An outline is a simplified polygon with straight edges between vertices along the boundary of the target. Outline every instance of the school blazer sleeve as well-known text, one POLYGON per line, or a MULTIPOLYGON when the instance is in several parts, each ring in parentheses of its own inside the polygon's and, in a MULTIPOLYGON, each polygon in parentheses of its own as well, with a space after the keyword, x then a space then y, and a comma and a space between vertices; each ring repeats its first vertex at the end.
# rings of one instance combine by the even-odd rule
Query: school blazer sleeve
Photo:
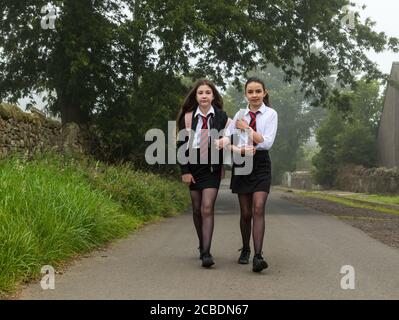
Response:
MULTIPOLYGON (((182 175, 190 173, 190 171, 189 164, 183 164, 179 163, 181 174, 182 175)), ((178 131, 185 130, 185 121, 184 114, 183 116, 180 120, 178 126, 178 131)), ((188 136, 186 136, 185 140, 181 140, 180 142, 179 138, 176 143, 177 148, 176 152, 184 143, 188 142, 188 136)), ((189 150, 185 151, 188 152, 188 151, 189 150)))

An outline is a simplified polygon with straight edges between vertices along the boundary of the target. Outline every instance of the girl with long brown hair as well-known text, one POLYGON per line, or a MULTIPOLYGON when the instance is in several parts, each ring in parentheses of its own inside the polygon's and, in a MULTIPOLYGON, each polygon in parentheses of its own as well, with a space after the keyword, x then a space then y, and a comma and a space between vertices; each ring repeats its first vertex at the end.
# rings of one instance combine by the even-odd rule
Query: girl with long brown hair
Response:
POLYGON ((188 146, 186 153, 193 152, 195 160, 194 163, 180 164, 182 177, 182 181, 189 186, 192 203, 194 225, 196 230, 199 242, 200 257, 203 267, 209 268, 215 263, 210 252, 212 238, 214 226, 214 206, 220 185, 221 179, 223 159, 222 152, 218 150, 219 156, 219 161, 213 164, 211 160, 212 148, 214 148, 212 140, 221 138, 221 136, 211 136, 211 130, 222 132, 226 125, 228 118, 226 114, 223 110, 223 100, 215 86, 210 80, 199 80, 190 91, 184 101, 177 119, 177 126, 179 130, 190 129, 190 134, 188 134, 184 140, 177 142, 178 151, 185 142, 188 146))

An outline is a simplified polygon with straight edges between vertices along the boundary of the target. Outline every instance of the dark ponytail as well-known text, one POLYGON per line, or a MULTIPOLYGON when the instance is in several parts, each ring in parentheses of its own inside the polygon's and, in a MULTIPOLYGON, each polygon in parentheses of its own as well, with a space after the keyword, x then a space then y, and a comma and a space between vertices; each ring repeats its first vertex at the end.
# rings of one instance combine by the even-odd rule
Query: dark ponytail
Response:
POLYGON ((269 107, 271 107, 270 103, 269 94, 267 90, 266 89, 264 82, 260 78, 254 77, 250 77, 247 81, 245 85, 245 91, 246 93, 247 86, 251 83, 253 82, 258 83, 262 85, 264 91, 268 93, 266 95, 263 99, 264 104, 269 107))

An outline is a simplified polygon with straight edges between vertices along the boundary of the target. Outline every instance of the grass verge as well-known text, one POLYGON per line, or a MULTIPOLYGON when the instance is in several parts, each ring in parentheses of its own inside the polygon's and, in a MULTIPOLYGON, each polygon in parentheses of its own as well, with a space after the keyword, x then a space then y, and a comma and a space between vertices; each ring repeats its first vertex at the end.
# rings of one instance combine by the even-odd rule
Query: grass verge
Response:
POLYGON ((110 166, 88 159, 76 159, 47 154, 30 161, 24 161, 16 157, 0 160, 0 297, 6 297, 16 291, 19 283, 38 277, 42 266, 51 265, 56 268, 76 255, 87 252, 116 238, 123 237, 146 222, 176 214, 186 208, 189 203, 189 196, 185 187, 178 182, 151 174, 137 171, 126 165, 110 166))
POLYGON ((398 195, 394 196, 372 195, 364 194, 357 194, 355 195, 351 195, 345 196, 345 198, 357 200, 364 201, 377 204, 399 206, 399 197, 398 195))
POLYGON ((309 197, 340 203, 340 204, 352 207, 376 211, 389 214, 398 215, 399 215, 399 210, 388 208, 382 206, 377 203, 372 203, 368 204, 364 203, 360 203, 352 200, 345 196, 345 198, 332 195, 328 195, 319 193, 307 192, 298 192, 297 194, 307 197, 309 197))

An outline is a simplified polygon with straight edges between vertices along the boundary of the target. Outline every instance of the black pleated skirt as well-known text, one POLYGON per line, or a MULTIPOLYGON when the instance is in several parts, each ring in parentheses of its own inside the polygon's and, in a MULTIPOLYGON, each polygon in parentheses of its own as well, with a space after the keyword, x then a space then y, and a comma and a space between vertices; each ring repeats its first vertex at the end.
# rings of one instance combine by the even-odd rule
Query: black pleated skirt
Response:
MULTIPOLYGON (((201 190, 210 188, 214 188, 219 189, 221 181, 221 172, 222 166, 212 166, 209 164, 199 164, 199 149, 198 151, 198 157, 197 155, 198 164, 189 164, 190 172, 193 176, 196 183, 191 183, 189 187, 191 191, 192 190, 201 190)), ((210 164, 210 158, 209 161, 210 164)))
POLYGON ((270 193, 271 181, 271 163, 268 150, 257 150, 253 158, 253 169, 251 173, 247 175, 235 175, 237 168, 245 166, 243 165, 245 164, 239 165, 234 164, 233 167, 232 176, 231 180, 230 187, 233 193, 240 194, 248 194, 261 191, 265 192, 270 193))

